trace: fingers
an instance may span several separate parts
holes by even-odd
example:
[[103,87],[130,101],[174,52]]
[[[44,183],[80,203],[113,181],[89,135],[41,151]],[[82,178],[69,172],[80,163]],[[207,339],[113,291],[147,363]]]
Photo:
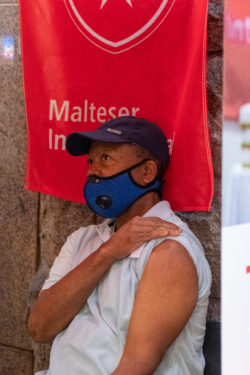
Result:
[[120,243],[129,244],[135,244],[142,243],[146,241],[160,237],[171,236],[178,236],[183,230],[176,225],[156,217],[134,217],[117,231],[115,235],[115,239],[119,239]]
[[166,225],[170,228],[177,229],[180,228],[175,224],[171,222],[161,219],[157,217],[141,217],[139,218],[146,222],[148,221],[150,223],[157,225]]
[[161,238],[168,236],[172,236],[174,237],[178,236],[181,232],[181,228],[177,229],[171,230],[167,228],[163,227],[151,228],[153,227],[144,227],[141,231],[137,233],[137,236],[138,240],[144,241],[148,241],[152,239]]
[[131,220],[131,230],[137,232],[137,233],[142,232],[147,232],[152,233],[159,234],[160,237],[169,236],[178,236],[182,231],[182,229],[176,225],[170,222],[161,219],[156,217],[136,217]]
[[156,217],[135,217],[125,224],[111,237],[109,241],[109,245],[111,245],[111,252],[115,258],[120,259],[127,257],[128,255],[139,247],[145,242],[158,238],[162,238],[168,236],[178,236],[182,231],[182,229],[172,223],[163,220]]

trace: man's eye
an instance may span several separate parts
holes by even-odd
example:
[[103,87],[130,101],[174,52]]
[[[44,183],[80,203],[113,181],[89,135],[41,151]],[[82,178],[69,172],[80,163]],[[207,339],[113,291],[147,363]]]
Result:
[[102,156],[102,160],[106,160],[105,161],[110,159],[110,156],[106,154],[103,154]]
[[91,163],[93,162],[90,158],[89,160],[88,158],[87,163],[89,166],[93,164]]

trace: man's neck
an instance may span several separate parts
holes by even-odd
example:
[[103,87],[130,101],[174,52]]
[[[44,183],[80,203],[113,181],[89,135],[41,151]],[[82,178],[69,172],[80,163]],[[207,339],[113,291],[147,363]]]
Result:
[[151,208],[157,203],[160,201],[159,195],[155,192],[150,192],[137,200],[121,215],[115,220],[116,227],[116,231],[117,230],[126,223],[134,217],[137,216],[142,216]]

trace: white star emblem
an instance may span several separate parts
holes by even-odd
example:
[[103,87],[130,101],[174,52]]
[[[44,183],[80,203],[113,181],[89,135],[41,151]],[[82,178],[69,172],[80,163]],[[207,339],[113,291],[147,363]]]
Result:
[[[109,0],[102,0],[102,2],[100,8],[101,10],[107,2]],[[125,0],[127,3],[128,4],[132,7],[133,7],[132,2],[131,4],[131,0]]]

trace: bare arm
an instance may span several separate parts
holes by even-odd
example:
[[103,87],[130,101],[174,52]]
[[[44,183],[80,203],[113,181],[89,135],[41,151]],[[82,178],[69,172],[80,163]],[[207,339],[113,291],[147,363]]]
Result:
[[140,375],[152,375],[159,365],[167,349],[183,329],[194,309],[197,301],[198,291],[198,283],[196,269],[191,258],[185,249],[177,242],[173,240],[166,240],[155,249],[151,255],[148,261],[137,291],[135,302],[129,326],[125,348],[119,366],[111,375],[123,375],[127,374]]
[[111,238],[76,267],[50,288],[41,293],[31,312],[28,323],[28,329],[32,337],[39,342],[46,342],[50,341],[60,332],[67,327],[71,321],[82,308],[95,287],[115,261],[126,257],[145,242],[153,238],[162,237],[168,235],[178,235],[181,230],[173,224],[161,220],[157,218],[146,218],[136,217],[119,229]]
[[33,307],[28,322],[28,329],[32,337],[39,342],[49,342],[60,332],[67,326],[84,305],[89,295],[90,295],[97,283],[114,262],[114,258],[105,256],[104,250],[104,246],[93,253],[74,269],[66,275],[59,281],[48,289],[42,291],[37,301]]

